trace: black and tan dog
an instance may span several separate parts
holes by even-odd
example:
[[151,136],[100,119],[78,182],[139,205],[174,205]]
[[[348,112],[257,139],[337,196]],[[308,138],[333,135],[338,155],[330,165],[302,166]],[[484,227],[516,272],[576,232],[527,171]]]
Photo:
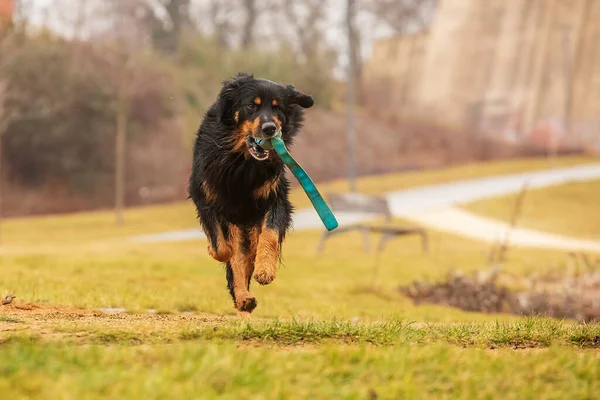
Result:
[[249,290],[251,277],[264,286],[275,279],[280,256],[282,242],[291,223],[292,206],[288,199],[289,183],[284,174],[284,165],[273,150],[266,150],[257,145],[256,140],[270,138],[280,132],[288,148],[303,123],[303,109],[312,107],[314,102],[312,97],[299,92],[291,85],[282,85],[267,80],[254,78],[251,74],[240,73],[236,77],[224,82],[215,102],[206,113],[197,134],[194,151],[192,171],[189,182],[189,194],[196,207],[200,223],[209,241],[208,252],[215,260],[226,263],[226,276],[229,290],[238,311],[251,313],[258,303]]

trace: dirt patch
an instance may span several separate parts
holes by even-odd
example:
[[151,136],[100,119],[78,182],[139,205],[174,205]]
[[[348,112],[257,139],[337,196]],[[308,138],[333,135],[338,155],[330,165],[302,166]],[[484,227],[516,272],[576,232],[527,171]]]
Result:
[[35,303],[14,301],[13,303],[6,305],[0,307],[0,315],[48,315],[59,314],[64,316],[71,315],[77,316],[90,315],[101,315],[102,313],[98,311],[82,309],[71,307],[48,305],[40,305]]
[[168,343],[177,339],[182,332],[190,327],[212,325],[217,326],[235,319],[235,316],[222,316],[210,314],[195,313],[177,314],[145,314],[111,313],[98,310],[84,309],[74,307],[15,302],[8,305],[0,306],[0,343],[17,334],[24,334],[48,341],[65,340],[77,343],[104,343],[123,342],[135,344],[151,342],[159,342]]
[[415,281],[411,285],[399,287],[400,292],[412,299],[415,304],[426,303],[439,304],[459,308],[466,311],[490,313],[508,313],[518,315],[541,315],[557,318],[566,318],[588,323],[600,322],[600,272],[596,271],[576,272],[553,271],[543,276],[537,275],[524,278],[517,278],[501,274],[499,267],[486,271],[478,271],[469,277],[459,272],[449,274],[444,281],[433,283],[422,281]]

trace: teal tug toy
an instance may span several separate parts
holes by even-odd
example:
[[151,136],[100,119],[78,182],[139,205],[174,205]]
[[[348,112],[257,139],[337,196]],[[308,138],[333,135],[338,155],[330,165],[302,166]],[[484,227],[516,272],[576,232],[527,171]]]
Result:
[[255,142],[265,150],[274,149],[285,164],[292,172],[301,185],[319,216],[327,230],[331,231],[338,227],[338,222],[333,213],[325,201],[309,176],[304,170],[293,158],[289,153],[281,136],[281,130],[277,135],[270,139],[258,140]]

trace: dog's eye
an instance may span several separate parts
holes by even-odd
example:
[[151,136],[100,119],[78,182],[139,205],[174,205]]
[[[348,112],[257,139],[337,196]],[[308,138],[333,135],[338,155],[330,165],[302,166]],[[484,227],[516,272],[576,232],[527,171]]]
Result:
[[255,109],[256,107],[257,106],[253,103],[249,103],[248,105],[247,103],[247,108],[250,109]]
[[272,108],[274,111],[278,111],[280,109],[279,105],[276,104],[272,106]]

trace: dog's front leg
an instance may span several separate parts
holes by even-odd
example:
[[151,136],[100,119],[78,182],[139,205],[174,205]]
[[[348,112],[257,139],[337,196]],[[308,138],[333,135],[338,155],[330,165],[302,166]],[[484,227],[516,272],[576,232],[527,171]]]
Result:
[[291,214],[291,206],[285,199],[281,199],[275,206],[266,216],[262,225],[262,229],[258,238],[258,242],[254,272],[254,278],[259,284],[264,285],[270,284],[276,277],[278,262],[280,258],[281,245],[284,239],[286,231],[290,224]]
[[249,288],[250,280],[253,270],[258,238],[258,230],[255,228],[243,228],[233,225],[229,225],[229,241],[232,247],[232,255],[230,260],[227,264],[227,274],[228,286],[236,308],[239,312],[251,313],[257,305],[255,297],[250,293]]
[[199,211],[200,220],[207,237],[209,243],[208,246],[208,251],[211,257],[220,262],[226,262],[230,260],[232,253],[231,247],[226,238],[228,236],[228,232],[223,232],[229,228],[221,224],[215,216],[215,215],[206,209]]

